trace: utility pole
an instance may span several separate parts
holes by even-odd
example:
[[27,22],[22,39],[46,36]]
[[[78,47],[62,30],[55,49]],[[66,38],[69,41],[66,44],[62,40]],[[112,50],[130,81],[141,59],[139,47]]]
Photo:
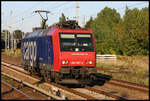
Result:
[[5,53],[7,50],[7,31],[5,31]]
[[[8,49],[9,50],[10,48],[9,43],[10,45],[10,38],[9,40],[10,36],[9,30],[8,30],[6,34],[6,51]],[[9,29],[9,26],[6,24],[8,28]]]
[[8,34],[7,38],[8,42],[7,40],[7,47],[9,51],[10,47],[9,48],[10,41],[10,35],[11,34],[7,33]]
[[11,21],[9,22],[11,23],[9,27],[10,27],[11,40],[11,49],[13,52],[13,35],[12,26],[12,22],[13,18],[12,20],[13,12],[14,11],[11,11],[10,16]]
[[79,5],[77,1],[76,3],[76,20],[78,24],[79,22]]
[[83,28],[85,25],[85,15],[83,15]]
[[[17,41],[16,37],[14,41],[13,40],[14,44],[14,48],[16,51],[16,49],[17,45],[16,47],[17,43],[16,41]],[[14,33],[15,35],[15,32]]]

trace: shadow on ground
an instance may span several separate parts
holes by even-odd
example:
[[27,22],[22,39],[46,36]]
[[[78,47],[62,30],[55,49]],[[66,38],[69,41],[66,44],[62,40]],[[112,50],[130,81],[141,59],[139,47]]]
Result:
[[112,78],[112,76],[104,74],[99,73],[95,74],[95,75],[97,79],[87,85],[80,85],[74,84],[76,85],[72,84],[67,85],[69,84],[63,84],[63,86],[66,86],[70,88],[82,88],[86,86],[90,86],[91,87],[97,85],[102,86],[108,81]]

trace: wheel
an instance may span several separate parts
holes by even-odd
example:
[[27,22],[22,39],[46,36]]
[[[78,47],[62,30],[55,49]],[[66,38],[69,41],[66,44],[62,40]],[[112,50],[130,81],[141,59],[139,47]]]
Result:
[[51,83],[50,73],[49,72],[45,70],[41,70],[41,73],[40,71],[42,78],[42,80],[45,81],[50,81]]
[[44,74],[43,76],[43,80],[46,82],[47,80],[48,82],[46,74]]
[[29,73],[32,77],[33,74],[31,70],[29,70]]
[[25,71],[28,71],[28,66],[24,65],[23,68]]
[[28,72],[29,72],[31,76],[34,75],[35,75],[35,71],[34,71],[33,67],[29,66],[28,68]]
[[58,84],[60,80],[60,76],[59,73],[56,73],[55,76],[55,83],[57,83]]
[[90,75],[90,79],[93,81],[96,80],[96,76],[92,75]]

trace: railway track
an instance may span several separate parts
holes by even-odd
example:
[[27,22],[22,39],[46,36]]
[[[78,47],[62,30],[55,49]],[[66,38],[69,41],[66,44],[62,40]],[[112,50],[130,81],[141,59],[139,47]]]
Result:
[[[77,92],[59,85],[53,83],[41,82],[40,78],[35,77],[31,77],[28,73],[24,72],[23,68],[21,71],[21,68],[17,68],[16,66],[11,66],[13,65],[7,64],[2,62],[3,65],[5,65],[5,67],[3,66],[5,68],[2,68],[2,74],[10,77],[20,82],[21,82],[26,85],[33,88],[34,89],[38,90],[38,91],[47,95],[48,96],[52,97],[53,99],[60,100],[69,99],[67,98],[72,99],[93,99],[88,96],[87,98],[84,94],[77,93]],[[25,78],[22,78],[23,77]]]
[[[135,83],[122,80],[120,80],[112,78],[108,78],[107,76],[101,76],[103,75],[99,76],[100,80],[102,80],[107,81],[104,83],[109,84],[122,87],[124,88],[131,89],[141,92],[146,93],[150,92],[149,91],[149,86],[144,85]],[[110,80],[107,80],[108,79]]]
[[[137,83],[133,83],[134,82],[124,81],[124,80],[114,79],[114,78],[112,78],[110,79],[110,77],[107,77],[108,76],[102,75],[100,76],[98,75],[98,76],[101,80],[105,80],[106,81],[109,80],[107,83],[109,84],[115,84],[119,86],[122,86],[122,85],[120,85],[120,84],[123,84],[123,85],[126,84],[126,85],[133,86],[133,89],[134,89],[134,87],[141,88],[141,89],[146,89],[146,90],[143,90],[143,92],[148,92],[149,91],[149,86],[146,85],[138,84]],[[10,65],[13,65],[13,67],[19,67],[22,68],[22,66],[21,65],[11,64],[9,63],[8,66],[10,64]],[[125,88],[128,88],[128,87],[124,86]],[[137,90],[142,91],[142,90],[138,89]],[[112,70],[112,69],[108,69],[108,70]],[[120,84],[116,84],[116,83],[120,83]],[[19,69],[22,70],[22,69]],[[28,73],[28,72],[25,72]],[[130,87],[129,88],[130,89]],[[135,89],[136,90],[136,88]],[[24,70],[23,71],[24,71]],[[110,79],[110,80],[109,79]],[[109,82],[109,83],[108,82]],[[131,88],[132,89],[132,88]]]
[[[5,67],[1,70],[6,72],[5,73],[3,72],[1,73],[12,78],[25,84],[26,85],[27,85],[37,90],[40,90],[40,92],[44,93],[54,98],[55,99],[60,99],[58,100],[67,99],[77,99],[90,100],[94,100],[99,99],[90,95],[92,94],[88,94],[88,95],[80,91],[79,91],[65,87],[54,83],[49,82],[39,83],[37,82],[40,82],[39,78],[35,77],[28,76],[30,75],[26,73],[23,69],[19,68],[15,65],[9,64],[2,62],[3,67]],[[114,99],[113,97],[108,98],[108,97],[106,98],[105,96],[109,96],[108,95],[97,93],[98,94],[104,97],[98,98],[100,99]],[[35,81],[36,78],[38,81],[30,83],[26,81],[29,81],[29,80],[29,78],[33,80],[30,80],[31,81]],[[21,75],[24,76],[24,80],[22,79],[21,78],[18,79],[17,75],[20,77],[21,77]],[[9,71],[16,72],[15,75],[11,75],[9,74],[13,74]],[[91,90],[90,90],[90,92],[95,92]],[[28,80],[26,80],[25,81],[25,77],[26,79],[28,78]],[[6,69],[4,71],[4,68],[8,68]],[[37,84],[36,85],[36,86],[33,85]],[[38,88],[39,86],[41,88]],[[45,91],[45,92],[43,91],[44,89]],[[19,75],[17,74],[21,74]],[[38,87],[37,86],[38,84]],[[50,91],[47,91],[48,90]],[[52,94],[49,94],[50,93]]]
[[21,100],[19,99],[26,100],[32,100],[32,98],[28,95],[14,87],[6,82],[2,80],[1,83],[2,90],[1,95],[3,100],[7,100],[5,99],[10,100],[14,99],[17,100]]
[[[107,92],[103,90],[98,90],[94,88],[87,86],[83,87],[85,88],[74,88],[74,90],[84,93],[91,95],[97,99],[100,100],[107,100],[105,99],[110,100],[129,100],[127,98],[120,96]],[[103,96],[104,95],[106,96]]]
[[108,97],[115,98],[113,99],[120,100],[129,100],[126,98],[121,96],[115,95],[111,93],[101,90],[98,90],[94,88],[92,88],[88,86],[86,86],[85,89],[96,92],[97,93],[106,95]]
[[[87,86],[83,88],[75,88],[71,89],[54,83],[48,82],[46,82],[47,86],[50,85],[51,85],[51,87],[50,91],[52,91],[51,93],[55,95],[52,97],[55,99],[81,99],[88,100],[99,99],[97,100],[102,99],[116,99],[127,100],[127,98],[117,95],[101,90],[100,90],[90,87]],[[144,92],[149,92],[148,88],[149,88],[148,86],[137,84],[126,81],[119,80],[111,78],[110,81],[108,81],[105,83],[117,86],[121,86],[128,89],[132,89],[137,90],[137,87],[139,92],[140,90],[140,93],[142,88],[143,91],[141,92],[146,93]],[[2,62],[2,64],[16,70],[16,67],[18,71],[25,73],[29,75],[28,73],[21,68],[19,67],[18,69],[18,66],[13,64],[9,64]],[[105,77],[101,77],[100,76],[101,80],[105,80],[109,78]],[[61,98],[55,98],[54,96],[59,97]],[[69,94],[65,92],[67,92],[72,92]],[[36,77],[35,77],[33,78],[40,79]],[[40,81],[41,80],[37,81],[40,82]],[[73,93],[74,95],[74,96],[72,95]],[[136,88],[135,86],[136,84]],[[63,91],[64,89],[64,93]]]

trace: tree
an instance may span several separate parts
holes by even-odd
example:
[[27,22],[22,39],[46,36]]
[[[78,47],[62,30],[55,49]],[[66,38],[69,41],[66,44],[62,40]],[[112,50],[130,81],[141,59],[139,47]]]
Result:
[[125,55],[148,55],[149,53],[149,45],[148,34],[149,26],[148,28],[149,20],[149,16],[148,18],[149,13],[148,8],[144,8],[141,10],[140,10],[136,8],[135,8],[131,10],[127,8],[126,7],[126,11],[125,14],[123,18],[124,28],[124,32],[123,36],[124,36],[122,40],[122,43],[124,43],[124,48],[123,50]]
[[118,46],[117,43],[119,42],[115,40],[118,40],[116,36],[114,28],[120,21],[121,20],[119,12],[118,14],[115,9],[110,9],[112,8],[105,7],[102,11],[98,13],[96,18],[93,20],[92,18],[87,22],[88,23],[84,26],[92,28],[93,32],[94,34],[95,32],[96,40],[96,49],[97,53],[111,53],[115,51],[116,54],[118,51]]
[[66,17],[65,16],[63,12],[61,17],[59,17],[59,23],[61,23],[65,21],[66,21]]
[[1,37],[4,41],[5,39],[5,35],[6,33],[10,35],[10,32],[7,30],[2,30],[1,35]]
[[15,37],[20,40],[21,40],[24,33],[25,32],[23,32],[20,30],[16,30],[13,32]]
[[134,55],[149,55],[149,7],[142,8],[141,10],[137,9],[138,8],[130,9],[126,6],[125,14],[121,20],[120,15],[120,14],[115,11],[117,10],[106,7],[101,11],[98,13],[96,18],[95,19],[91,18],[90,19],[86,24],[86,28],[91,28],[96,37],[96,53],[107,54],[118,54],[131,56]]
[[90,20],[86,23],[85,28],[91,28],[91,24],[93,23],[93,18],[91,17],[90,16]]

